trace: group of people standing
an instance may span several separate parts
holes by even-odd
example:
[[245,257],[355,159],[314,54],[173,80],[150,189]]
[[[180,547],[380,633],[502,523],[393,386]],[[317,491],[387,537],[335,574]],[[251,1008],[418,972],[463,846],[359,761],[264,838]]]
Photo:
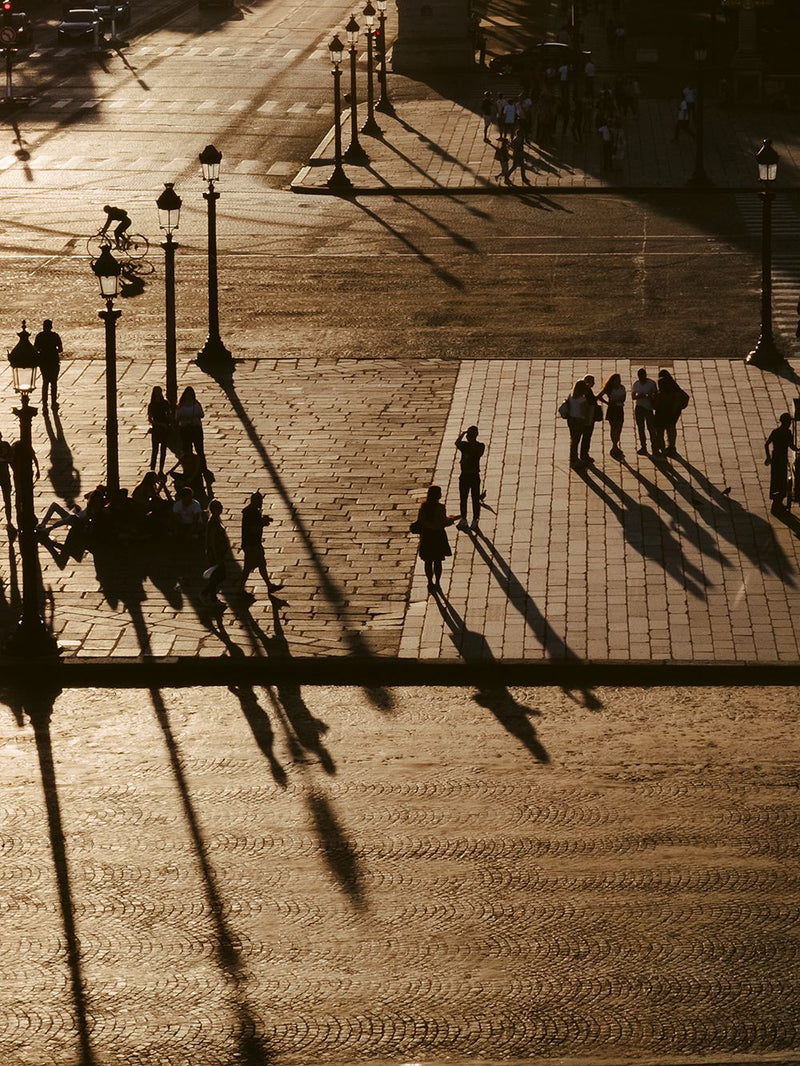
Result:
[[[595,378],[589,374],[576,382],[569,396],[559,407],[559,414],[567,420],[570,436],[570,466],[579,469],[596,462],[589,449],[596,424],[605,420],[609,426],[611,445],[609,454],[616,459],[624,458],[621,442],[627,392],[619,373],[612,373],[598,392],[594,392]],[[655,459],[676,456],[677,427],[681,414],[690,402],[689,394],[680,387],[669,370],[660,369],[656,380],[650,379],[645,368],[640,368],[631,387],[631,396],[634,406],[635,429],[639,442],[638,455],[652,455]]]

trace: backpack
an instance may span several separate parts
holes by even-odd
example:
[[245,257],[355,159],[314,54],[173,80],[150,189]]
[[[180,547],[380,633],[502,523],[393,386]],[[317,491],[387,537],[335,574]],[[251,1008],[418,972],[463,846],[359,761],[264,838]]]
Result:
[[678,387],[678,406],[681,411],[688,407],[690,400],[690,395],[684,390]]

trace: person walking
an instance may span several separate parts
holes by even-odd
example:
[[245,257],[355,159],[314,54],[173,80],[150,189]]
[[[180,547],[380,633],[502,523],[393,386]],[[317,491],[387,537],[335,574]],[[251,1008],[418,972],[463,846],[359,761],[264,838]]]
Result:
[[433,485],[428,488],[425,500],[421,503],[414,526],[420,537],[418,553],[423,562],[429,592],[435,592],[440,586],[443,560],[452,554],[446,530],[455,520],[455,516],[448,515],[441,501],[442,491],[439,486]]
[[656,443],[659,453],[672,457],[676,456],[677,424],[681,414],[689,402],[689,395],[678,384],[668,369],[662,369],[658,371],[657,392],[654,398],[654,425],[656,436]]
[[601,139],[602,161],[603,170],[608,171],[612,170],[613,166],[613,154],[614,150],[612,130],[608,122],[604,121],[598,130]]
[[779,425],[770,433],[765,442],[765,466],[771,467],[769,493],[772,503],[772,514],[781,513],[787,509],[789,485],[789,450],[797,451],[793,439],[791,426],[792,418],[789,413],[782,413],[779,419]]
[[677,142],[681,136],[685,134],[691,137],[692,135],[688,106],[685,100],[682,99],[678,108],[673,138],[673,142]]
[[657,452],[657,443],[654,424],[654,398],[657,391],[656,382],[648,378],[646,368],[640,368],[637,372],[637,379],[632,383],[631,395],[634,401],[634,411],[636,427],[638,433],[640,444],[637,454],[642,455],[648,455],[646,432],[649,437],[652,450]]
[[473,515],[472,530],[478,530],[481,509],[480,494],[481,483],[479,462],[485,451],[485,444],[478,440],[479,430],[477,425],[471,425],[460,433],[455,443],[455,447],[460,453],[459,495],[460,499],[460,516],[457,528],[465,532],[469,527],[467,523],[467,500],[471,498]]
[[11,499],[12,487],[11,473],[12,449],[11,443],[5,440],[0,431],[0,489],[2,493],[3,503],[6,519],[6,527],[9,539],[13,540],[16,535],[16,529],[13,524]]
[[152,472],[156,469],[156,462],[158,458],[158,473],[163,475],[167,448],[173,419],[172,407],[165,397],[160,386],[154,386],[151,393],[151,397],[147,408],[147,416],[150,428],[149,432],[151,436],[151,452],[149,468]]
[[209,518],[206,526],[205,549],[208,566],[203,575],[206,582],[201,592],[201,599],[208,604],[220,606],[217,596],[218,591],[226,575],[226,559],[230,550],[229,540],[221,520],[222,504],[218,499],[212,499],[209,505]]
[[195,391],[191,386],[187,386],[181,395],[175,414],[176,421],[182,441],[184,453],[194,450],[200,459],[204,471],[206,467],[206,460],[204,450],[204,441],[202,421],[204,417],[204,412],[201,404],[197,401]]
[[584,379],[576,382],[566,403],[567,419],[570,436],[570,466],[575,469],[582,469],[584,465],[578,452],[583,450],[583,440],[590,416],[593,421],[593,412],[587,394],[588,388]]
[[506,140],[502,139],[497,142],[494,154],[497,161],[500,167],[500,174],[495,175],[495,180],[499,182],[501,179],[507,184],[511,184],[509,173],[509,148]]
[[491,91],[487,90],[483,93],[480,105],[480,112],[482,117],[484,130],[483,138],[486,143],[490,141],[489,133],[495,114],[495,103]]
[[58,333],[53,330],[52,320],[47,319],[43,321],[42,329],[36,336],[34,342],[34,348],[42,378],[42,407],[46,406],[48,389],[50,393],[52,411],[57,411],[59,407],[57,400],[57,384],[60,368],[60,359],[63,349],[62,341]]
[[508,171],[508,178],[510,181],[511,174],[519,168],[522,181],[526,184],[530,184],[526,174],[525,147],[526,149],[524,133],[522,127],[517,127],[511,140],[512,164]]
[[263,514],[263,494],[257,491],[251,494],[249,503],[242,509],[241,530],[241,545],[244,556],[243,570],[241,582],[242,591],[253,601],[256,597],[245,588],[252,571],[257,570],[264,581],[270,594],[277,592],[282,586],[278,583],[271,583],[266,565],[263,543],[263,530],[272,523],[271,517]]
[[609,453],[612,458],[622,459],[625,455],[620,446],[621,435],[624,422],[624,407],[627,391],[623,384],[619,373],[613,373],[606,380],[597,396],[598,400],[607,403],[606,418],[610,433],[612,446]]

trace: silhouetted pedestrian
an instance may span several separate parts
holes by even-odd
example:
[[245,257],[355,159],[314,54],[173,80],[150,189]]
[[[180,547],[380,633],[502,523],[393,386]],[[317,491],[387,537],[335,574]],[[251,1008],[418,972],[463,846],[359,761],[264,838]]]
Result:
[[648,455],[647,442],[645,431],[649,437],[652,450],[657,452],[657,442],[655,434],[654,417],[654,400],[657,389],[656,382],[648,378],[646,368],[640,368],[637,372],[637,379],[632,383],[631,395],[634,402],[634,411],[636,427],[638,433],[640,444],[637,454],[642,455]]
[[43,328],[35,337],[34,346],[42,379],[42,406],[46,406],[48,389],[50,393],[52,411],[58,411],[57,394],[57,384],[60,368],[60,359],[63,349],[61,338],[53,329],[53,322],[47,318],[43,323]]
[[792,416],[788,413],[782,413],[779,419],[779,424],[770,434],[765,442],[765,465],[771,467],[769,492],[773,513],[779,513],[785,510],[788,502],[789,475],[789,450],[796,451],[791,428]]
[[685,100],[681,100],[677,111],[675,127],[672,141],[677,142],[682,135],[692,136],[688,107]]
[[182,442],[184,452],[194,450],[200,459],[204,469],[206,464],[202,421],[204,417],[204,412],[201,404],[197,401],[194,389],[190,385],[184,389],[176,409],[175,416]]
[[603,122],[598,131],[601,139],[602,161],[602,166],[604,170],[608,171],[612,169],[613,165],[613,135],[610,127],[607,122]]
[[485,444],[478,440],[479,429],[475,424],[460,433],[454,445],[460,454],[459,496],[460,500],[460,515],[457,529],[464,531],[468,529],[467,518],[467,502],[471,497],[473,518],[471,529],[478,530],[481,509],[480,496],[481,481],[480,476],[480,461],[485,451]]
[[178,539],[185,540],[199,537],[203,519],[203,512],[199,502],[195,499],[190,486],[184,486],[180,491],[172,507],[172,526],[173,532]]
[[607,403],[606,417],[609,427],[612,445],[610,452],[612,458],[624,458],[624,453],[620,447],[620,442],[624,418],[624,405],[627,393],[619,373],[613,373],[606,380],[597,396],[597,400],[602,400]]
[[602,408],[593,391],[595,380],[592,374],[587,374],[583,380],[586,386],[585,396],[589,407],[585,430],[581,438],[579,457],[584,464],[594,464],[595,460],[590,454],[591,441],[594,430],[595,424],[602,421]]
[[581,469],[584,465],[579,453],[583,451],[583,440],[591,417],[593,427],[593,408],[590,404],[587,394],[588,390],[586,381],[582,379],[576,382],[569,397],[566,402],[568,427],[570,434],[570,466],[576,469]]
[[480,105],[480,112],[482,117],[484,130],[484,141],[490,142],[489,132],[495,116],[495,103],[491,91],[487,90],[483,94]]
[[415,525],[419,532],[419,556],[423,561],[429,592],[433,592],[440,587],[443,560],[452,554],[445,528],[453,524],[455,517],[447,515],[445,508],[441,501],[442,491],[439,486],[432,485],[428,488],[425,500],[420,505]]
[[[258,491],[250,496],[250,502],[242,509],[241,530],[241,545],[244,557],[242,579],[241,583],[242,591],[246,593],[246,584],[252,572],[256,569],[264,581],[270,594],[278,591],[281,585],[270,581],[267,569],[263,544],[263,531],[272,521],[271,517],[263,514],[263,495]],[[250,598],[256,598],[250,594]]]
[[171,405],[164,396],[161,386],[154,386],[151,393],[151,397],[147,409],[147,416],[150,428],[151,444],[150,470],[155,470],[158,458],[158,472],[163,475],[167,447],[173,420],[173,414]]
[[661,369],[658,374],[657,391],[654,401],[654,423],[656,435],[656,445],[660,453],[670,456],[676,456],[677,424],[681,414],[689,402],[689,395],[678,384],[668,369]]
[[206,527],[205,548],[208,567],[204,572],[206,583],[201,593],[201,598],[207,603],[217,603],[217,593],[225,577],[226,571],[226,559],[230,549],[228,537],[223,525],[221,518],[223,508],[219,500],[215,499],[209,503],[209,517]]
[[495,180],[499,182],[502,178],[506,184],[511,184],[509,176],[509,148],[507,142],[502,139],[496,145],[494,156],[500,167],[500,174],[495,175]]
[[10,540],[16,536],[16,529],[13,524],[11,499],[12,487],[11,471],[12,449],[11,443],[3,439],[2,433],[0,433],[0,489],[2,493],[4,509],[6,518],[6,527]]
[[526,147],[524,133],[520,126],[515,131],[511,141],[512,159],[512,164],[508,171],[507,177],[510,181],[511,174],[519,168],[521,178],[524,183],[530,184],[529,180],[526,173],[525,148]]

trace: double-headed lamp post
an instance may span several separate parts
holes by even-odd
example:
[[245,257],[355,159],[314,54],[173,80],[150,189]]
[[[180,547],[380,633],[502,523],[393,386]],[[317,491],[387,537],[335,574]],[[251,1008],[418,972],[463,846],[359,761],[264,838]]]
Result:
[[342,166],[341,100],[341,65],[345,48],[336,34],[328,45],[334,82],[334,144],[335,152],[334,169],[327,181],[327,185],[331,190],[347,192],[352,189],[352,183],[345,173]]
[[19,542],[22,567],[22,606],[19,621],[4,648],[6,654],[18,657],[50,657],[58,655],[57,642],[45,623],[40,607],[40,577],[33,493],[33,457],[31,424],[37,410],[30,405],[29,398],[36,384],[37,357],[24,321],[18,343],[8,356],[12,371],[15,390],[21,399],[21,406],[13,410],[20,423],[20,440],[14,447],[13,460]]
[[784,360],[775,343],[772,324],[771,231],[771,208],[779,158],[769,139],[765,139],[756,156],[759,179],[761,184],[762,214],[762,240],[761,247],[762,269],[761,302],[761,331],[756,347],[747,357],[747,362],[762,368],[768,369],[780,367]]
[[368,162],[368,156],[360,143],[358,133],[357,100],[357,80],[356,71],[357,47],[360,27],[353,14],[344,29],[347,37],[350,65],[351,140],[344,154],[344,158],[347,162],[361,164]]
[[198,354],[197,361],[202,368],[228,368],[232,363],[231,353],[225,346],[220,336],[219,321],[217,263],[216,214],[216,202],[220,195],[215,188],[215,182],[219,180],[220,166],[222,154],[210,143],[199,155],[203,178],[208,184],[208,191],[202,194],[208,205],[208,312],[209,332],[203,348]]
[[693,174],[687,184],[693,187],[709,187],[712,183],[705,170],[704,157],[705,99],[705,65],[707,58],[707,49],[704,44],[699,44],[695,47],[694,54],[697,74],[695,159]]
[[177,244],[173,239],[173,231],[178,228],[182,201],[174,189],[174,183],[165,183],[165,188],[156,200],[160,227],[165,233],[165,239],[161,246],[165,254],[165,314],[166,398],[173,406],[177,404],[177,376],[175,294],[175,251]]
[[380,39],[381,44],[379,74],[380,96],[375,109],[382,114],[395,115],[395,110],[390,100],[387,85],[386,51],[387,51],[385,26],[386,18],[387,0],[376,0],[376,5],[378,10]]
[[367,0],[363,13],[366,27],[367,47],[367,118],[360,131],[367,135],[377,137],[382,136],[382,132],[376,121],[374,113],[373,61],[374,31],[375,16],[376,12],[371,0]]
[[119,279],[121,269],[119,263],[112,254],[108,245],[104,245],[100,255],[91,267],[99,282],[101,297],[105,299],[106,307],[98,312],[98,317],[105,323],[106,414],[106,482],[109,493],[119,489],[119,463],[118,440],[116,350],[116,323],[122,312],[114,308],[114,300],[118,293]]

